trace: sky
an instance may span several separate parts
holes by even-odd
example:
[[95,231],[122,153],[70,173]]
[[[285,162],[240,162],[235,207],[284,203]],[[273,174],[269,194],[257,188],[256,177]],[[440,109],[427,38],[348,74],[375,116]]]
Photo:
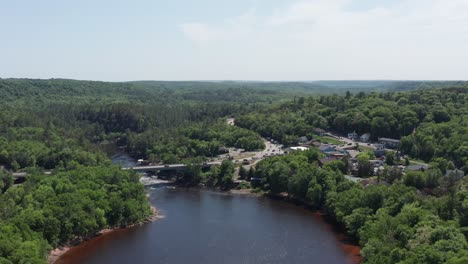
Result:
[[0,0],[0,78],[62,78],[111,81],[152,80],[252,80],[275,81],[351,80],[468,80],[468,0],[165,0],[40,0]]

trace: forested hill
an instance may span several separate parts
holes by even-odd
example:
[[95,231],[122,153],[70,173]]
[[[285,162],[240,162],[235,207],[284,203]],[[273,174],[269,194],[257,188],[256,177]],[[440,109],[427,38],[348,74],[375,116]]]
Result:
[[102,101],[141,102],[148,103],[152,102],[165,103],[183,100],[202,102],[225,102],[254,103],[284,101],[297,96],[337,94],[345,94],[347,90],[354,93],[363,92],[379,92],[416,90],[435,88],[462,87],[468,87],[468,82],[462,81],[326,81],[292,82],[214,81],[151,81],[117,82],[83,81],[64,79],[0,79],[0,102],[5,103],[13,101],[24,101],[28,103],[41,102],[45,100],[64,101],[68,98],[72,98],[76,102]]
[[370,92],[391,92],[402,91],[419,90],[439,88],[457,88],[468,87],[468,82],[464,81],[394,81],[390,80],[384,81],[379,81],[365,80],[357,81],[359,80],[351,81],[342,80],[340,81],[317,81],[312,83],[331,88],[333,88],[337,90],[359,92],[359,91]]
[[349,93],[342,96],[335,95],[300,98],[294,101],[282,104],[266,111],[261,110],[240,116],[236,121],[239,126],[256,131],[266,137],[271,137],[288,145],[296,144],[298,138],[304,136],[311,138],[314,128],[320,128],[340,133],[344,136],[354,131],[360,135],[364,133],[371,133],[371,139],[375,140],[379,137],[402,139],[401,150],[417,158],[429,161],[438,157],[443,157],[454,161],[460,167],[464,166],[468,160],[468,87],[463,88],[453,88],[422,90],[408,92],[388,93],[355,94]]
[[191,81],[180,82],[146,81],[130,82],[142,87],[150,87],[159,88],[163,87],[175,90],[198,92],[203,91],[207,92],[220,91],[227,89],[241,90],[251,90],[276,92],[285,95],[307,95],[316,94],[324,95],[336,93],[337,94],[345,94],[347,90],[355,93],[362,92],[389,92],[402,91],[419,90],[439,88],[453,88],[468,87],[468,81],[400,81],[388,80],[384,81],[362,80],[342,80],[338,81],[299,81],[295,82],[285,81],[274,82],[250,81],[233,81],[189,82]]
[[228,84],[207,82],[111,82],[83,81],[60,79],[43,80],[27,79],[0,79],[0,101],[4,102],[13,101],[37,101],[41,102],[54,100],[58,102],[65,101],[70,98],[73,98],[74,102],[110,102],[155,103],[169,103],[181,100],[203,102],[237,102],[241,103],[268,102],[280,100],[285,98],[286,93],[278,89],[269,88],[265,89],[257,89],[257,86],[232,85]]

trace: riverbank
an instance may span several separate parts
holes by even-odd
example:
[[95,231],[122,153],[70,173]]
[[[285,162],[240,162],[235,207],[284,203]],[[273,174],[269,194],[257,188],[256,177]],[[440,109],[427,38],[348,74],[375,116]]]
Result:
[[87,237],[81,238],[76,239],[65,244],[64,246],[56,248],[49,252],[47,259],[48,264],[54,264],[59,261],[61,257],[73,248],[78,246],[82,243],[89,240],[108,234],[115,231],[131,228],[136,226],[140,226],[157,220],[164,217],[154,206],[151,206],[152,214],[144,220],[137,223],[122,227],[109,228],[101,230],[95,234]]

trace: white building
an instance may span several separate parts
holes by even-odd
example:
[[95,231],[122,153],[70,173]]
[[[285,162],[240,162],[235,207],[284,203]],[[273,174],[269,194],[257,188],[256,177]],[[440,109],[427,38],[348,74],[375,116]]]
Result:
[[290,147],[291,150],[298,151],[298,150],[301,151],[308,150],[308,148],[306,147],[300,146],[296,146],[298,147]]

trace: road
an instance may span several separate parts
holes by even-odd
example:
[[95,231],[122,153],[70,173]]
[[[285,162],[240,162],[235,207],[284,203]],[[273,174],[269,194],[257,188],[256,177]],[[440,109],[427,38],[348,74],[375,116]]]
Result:
[[376,147],[375,144],[361,142],[355,141],[346,137],[342,137],[334,134],[330,132],[327,132],[327,134],[331,135],[331,136],[336,138],[344,142],[346,143],[344,144],[354,144],[352,145],[358,144],[358,146],[361,146],[373,149],[377,149],[377,145]]
[[[262,137],[265,145],[265,149],[257,151],[250,151],[246,152],[238,149],[232,148],[229,149],[229,155],[220,155],[212,161],[221,161],[230,157],[231,157],[235,163],[241,163],[245,160],[249,160],[249,163],[254,164],[266,157],[271,156],[284,154],[284,151],[282,149],[283,146],[280,144],[275,144],[268,140]],[[229,125],[235,125],[235,118],[227,118],[226,122],[228,126]]]
[[261,159],[268,156],[280,155],[284,154],[284,151],[282,149],[282,145],[280,144],[275,144],[265,139],[263,139],[264,142],[266,147],[264,148],[266,149],[256,152],[254,157],[256,160]]

